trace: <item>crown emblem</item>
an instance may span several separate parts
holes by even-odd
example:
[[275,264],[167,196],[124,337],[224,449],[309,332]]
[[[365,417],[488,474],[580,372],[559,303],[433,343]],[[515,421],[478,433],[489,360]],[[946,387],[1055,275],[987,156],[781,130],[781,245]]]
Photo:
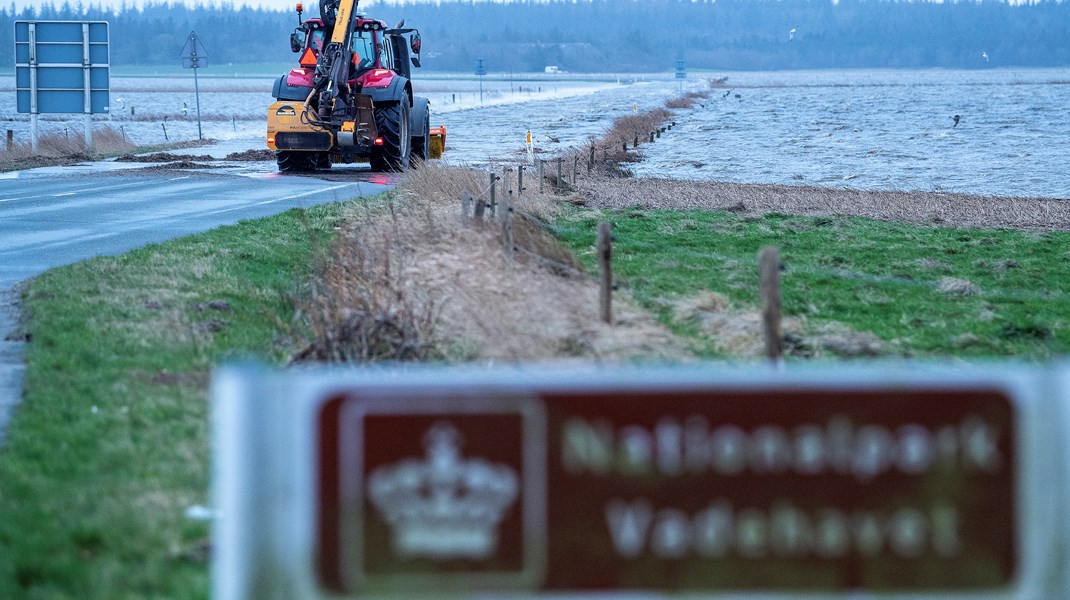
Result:
[[432,426],[424,435],[425,459],[406,459],[392,465],[380,467],[371,472],[368,481],[368,492],[372,503],[392,530],[394,552],[403,557],[486,559],[494,553],[498,540],[498,527],[506,511],[518,498],[518,479],[516,473],[506,465],[494,464],[479,458],[463,459],[460,452],[461,434],[456,428],[443,421]]

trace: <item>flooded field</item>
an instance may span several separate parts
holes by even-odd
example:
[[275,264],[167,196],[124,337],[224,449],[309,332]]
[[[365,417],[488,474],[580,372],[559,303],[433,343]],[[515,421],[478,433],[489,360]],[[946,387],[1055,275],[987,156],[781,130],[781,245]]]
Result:
[[[176,77],[111,77],[110,114],[93,116],[94,126],[113,126],[137,144],[148,145],[198,138],[197,115],[197,98],[193,76],[188,72]],[[430,98],[434,116],[461,111],[468,114],[476,127],[471,132],[485,138],[488,132],[482,116],[476,119],[470,110],[482,108],[493,111],[494,107],[554,101],[588,95],[597,91],[626,86],[630,82],[613,75],[547,78],[535,76],[486,78],[481,87],[478,78],[462,75],[436,74],[413,81],[416,93]],[[202,137],[220,140],[264,137],[266,107],[274,101],[270,93],[275,76],[230,78],[200,76],[199,81]],[[13,76],[0,76],[0,128],[14,130],[15,140],[27,140],[29,136],[29,116],[16,113]],[[75,136],[83,131],[81,115],[40,115],[39,126],[42,134],[54,133]],[[468,121],[469,117],[444,121],[436,116],[433,123],[457,126]],[[519,122],[529,121],[513,109],[506,112]],[[491,128],[497,127],[501,121],[494,118]]]

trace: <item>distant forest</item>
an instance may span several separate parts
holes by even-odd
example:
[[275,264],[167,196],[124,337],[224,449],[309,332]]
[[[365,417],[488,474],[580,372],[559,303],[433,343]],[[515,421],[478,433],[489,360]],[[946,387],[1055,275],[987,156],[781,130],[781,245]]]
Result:
[[[823,68],[988,68],[1014,66],[1070,66],[1070,1],[1043,0],[1017,5],[991,0],[934,3],[921,1],[861,0],[770,0],[613,0],[470,2],[444,0],[440,3],[370,4],[361,8],[392,25],[402,17],[422,31],[425,67],[436,70],[471,71],[477,58],[484,58],[489,72],[540,72],[549,64],[571,72],[614,71],[654,72],[672,70],[677,60],[684,59],[688,68],[747,70]],[[180,51],[189,32],[195,30],[207,48],[211,65],[295,61],[288,47],[288,34],[298,21],[294,12],[232,7],[190,8],[183,5],[151,4],[141,9],[124,8],[111,12],[95,7],[64,2],[59,8],[49,3],[17,12],[13,6],[0,11],[0,55],[10,62],[14,20],[108,20],[111,24],[112,64],[116,66],[178,64]],[[305,17],[319,15],[310,2]]]

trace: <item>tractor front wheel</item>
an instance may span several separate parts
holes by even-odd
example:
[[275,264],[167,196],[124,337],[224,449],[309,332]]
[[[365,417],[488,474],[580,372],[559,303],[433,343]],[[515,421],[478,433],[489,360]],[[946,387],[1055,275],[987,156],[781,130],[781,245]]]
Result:
[[377,106],[374,112],[375,121],[379,136],[382,140],[382,144],[373,146],[370,156],[370,163],[373,171],[399,171],[405,169],[409,164],[410,160],[411,146],[409,114],[409,106],[407,98],[403,98],[400,102]]
[[315,170],[317,165],[317,155],[309,152],[300,152],[280,150],[276,155],[278,168],[281,173],[301,173]]
[[316,155],[316,161],[315,165],[316,169],[321,170],[329,170],[332,164],[330,152],[321,152]]

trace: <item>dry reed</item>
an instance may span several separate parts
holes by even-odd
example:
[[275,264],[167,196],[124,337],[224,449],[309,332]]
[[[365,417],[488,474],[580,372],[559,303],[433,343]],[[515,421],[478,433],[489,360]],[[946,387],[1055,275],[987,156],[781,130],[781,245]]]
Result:
[[[481,224],[461,216],[462,191],[487,200],[489,183],[484,172],[430,163],[408,174],[395,195],[384,207],[352,214],[324,264],[303,312],[315,339],[297,359],[359,360],[439,358],[447,360],[531,360],[582,357],[610,360],[642,357],[686,358],[685,346],[650,317],[622,300],[613,327],[598,320],[598,291],[593,279],[581,273],[573,257],[547,233],[543,223],[560,209],[550,195],[531,192],[513,200],[515,258],[509,262],[503,249],[500,222],[489,215]],[[387,340],[372,339],[375,333],[387,333]],[[367,324],[370,314],[381,315]]]
[[88,153],[85,148],[84,135],[80,132],[72,135],[50,134],[40,136],[37,151],[32,150],[30,141],[15,141],[11,148],[6,147],[0,150],[0,163],[23,161],[36,158],[53,158],[88,159],[93,154],[113,153],[133,149],[135,145],[127,141],[120,131],[110,127],[94,128],[92,149]]

